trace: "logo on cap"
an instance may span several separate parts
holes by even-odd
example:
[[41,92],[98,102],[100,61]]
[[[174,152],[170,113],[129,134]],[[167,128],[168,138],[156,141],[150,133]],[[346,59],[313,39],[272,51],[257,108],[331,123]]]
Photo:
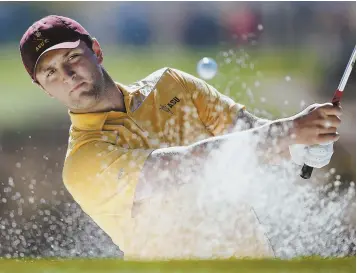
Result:
[[42,38],[42,33],[40,31],[36,31],[38,32],[35,32],[35,36],[34,41],[38,41],[40,42],[36,47],[36,52],[38,52],[43,46],[44,48],[44,45],[50,42],[50,40],[45,38]]

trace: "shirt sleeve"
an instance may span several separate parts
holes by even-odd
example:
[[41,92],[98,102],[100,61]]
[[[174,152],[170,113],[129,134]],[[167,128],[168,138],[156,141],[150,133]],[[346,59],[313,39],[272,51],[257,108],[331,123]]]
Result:
[[81,207],[112,239],[117,244],[122,248],[126,231],[130,224],[131,220],[131,214],[136,187],[142,169],[145,161],[153,150],[127,149],[116,146],[110,143],[101,141],[88,142],[81,146],[75,152],[68,154],[64,165],[63,174],[64,184],[72,195],[74,199]]
[[191,95],[192,100],[198,112],[199,117],[209,131],[214,135],[221,135],[227,132],[233,128],[238,117],[239,112],[245,109],[245,106],[236,102],[227,96],[222,94],[213,87],[204,81],[187,73],[175,69],[173,71],[174,75]]

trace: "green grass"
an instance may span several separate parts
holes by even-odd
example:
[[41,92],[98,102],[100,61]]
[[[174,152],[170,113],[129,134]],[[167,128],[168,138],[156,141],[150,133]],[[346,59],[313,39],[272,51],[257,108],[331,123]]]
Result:
[[[5,129],[26,127],[38,123],[46,122],[54,117],[66,117],[66,109],[54,100],[50,98],[35,85],[31,81],[22,64],[16,45],[6,45],[0,51],[1,66],[0,71],[0,87],[2,98],[0,102],[0,128]],[[133,48],[111,47],[103,47],[104,53],[104,65],[114,80],[127,84],[142,78],[156,70],[163,67],[173,67],[187,72],[197,76],[196,71],[196,65],[198,60],[205,56],[211,56],[221,63],[227,58],[222,57],[223,48],[205,49],[190,49],[169,47],[155,48]],[[233,63],[219,65],[219,74],[210,83],[217,87],[223,93],[229,82],[239,76],[239,83],[232,84],[230,96],[235,99],[239,98],[242,103],[249,106],[245,93],[241,92],[241,85],[242,81],[251,86],[257,78],[257,71],[261,72],[265,77],[278,77],[283,78],[287,74],[295,76],[300,76],[312,81],[318,79],[320,70],[315,56],[308,52],[302,50],[298,51],[278,50],[274,51],[247,51],[255,66],[254,70],[248,69],[235,70],[238,66]],[[255,95],[259,98],[259,90],[253,90]],[[267,110],[272,111],[268,104],[263,106]]]
[[314,258],[290,260],[221,260],[199,261],[178,261],[156,262],[141,262],[123,261],[111,259],[102,259],[98,260],[92,259],[66,259],[62,260],[58,259],[48,260],[49,259],[31,260],[0,260],[0,273],[10,272],[23,273],[21,272],[42,273],[82,273],[86,272],[106,273],[123,272],[128,273],[135,272],[158,272],[163,273],[167,272],[202,273],[226,272],[257,273],[340,273],[356,272],[356,260],[354,256],[353,258],[325,259]]

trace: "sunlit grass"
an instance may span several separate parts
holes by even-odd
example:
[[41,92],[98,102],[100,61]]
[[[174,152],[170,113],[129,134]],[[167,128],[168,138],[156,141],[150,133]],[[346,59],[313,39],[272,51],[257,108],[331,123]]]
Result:
[[205,272],[210,273],[217,272],[266,273],[284,273],[288,272],[305,273],[344,273],[355,272],[356,268],[356,261],[354,256],[349,258],[331,259],[312,258],[288,260],[238,260],[234,259],[230,260],[187,261],[146,262],[123,261],[114,259],[67,259],[62,260],[58,259],[47,259],[31,260],[27,259],[19,260],[0,260],[0,272],[14,272],[18,273],[27,272],[41,272],[52,273],[59,272],[63,273],[106,272],[124,272],[128,273],[145,272],[158,272],[162,273],[169,272],[179,272],[190,273]]

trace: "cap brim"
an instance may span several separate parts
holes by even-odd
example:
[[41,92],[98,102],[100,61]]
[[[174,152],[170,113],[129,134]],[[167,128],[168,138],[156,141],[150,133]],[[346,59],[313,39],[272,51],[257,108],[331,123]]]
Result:
[[77,48],[80,44],[81,39],[73,42],[65,42],[58,44],[55,45],[47,49],[43,52],[41,54],[37,59],[36,63],[35,64],[33,72],[34,77],[35,79],[36,70],[37,64],[38,66],[39,61],[44,54],[50,51],[58,49],[72,49]]

